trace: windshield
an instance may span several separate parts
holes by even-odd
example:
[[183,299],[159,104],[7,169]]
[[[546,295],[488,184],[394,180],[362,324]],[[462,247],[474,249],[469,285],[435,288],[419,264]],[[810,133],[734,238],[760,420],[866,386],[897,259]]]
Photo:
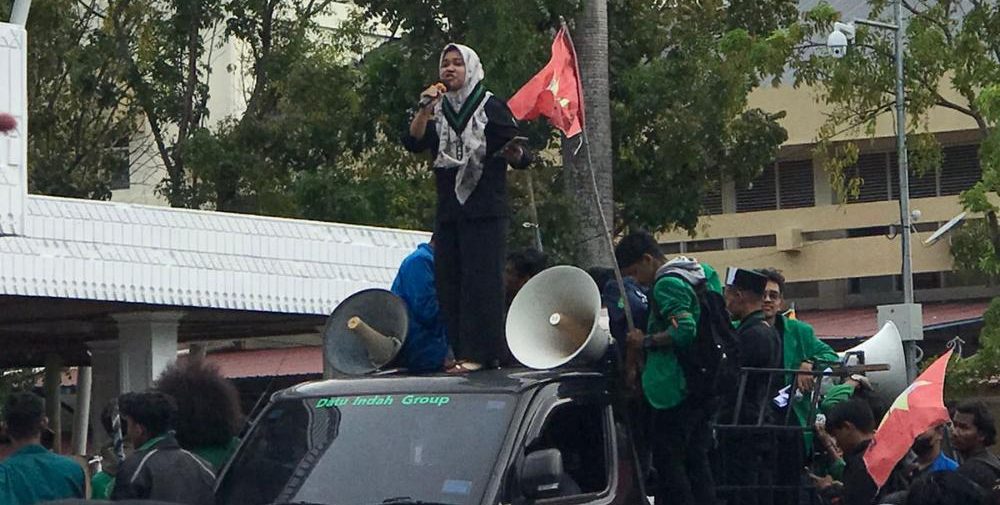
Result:
[[408,497],[415,500],[453,504],[474,504],[480,501],[508,427],[515,397],[503,395],[462,394],[399,394],[315,398],[277,402],[264,412],[219,485],[218,505],[260,505],[278,502],[312,502],[333,505],[378,505],[389,498]]

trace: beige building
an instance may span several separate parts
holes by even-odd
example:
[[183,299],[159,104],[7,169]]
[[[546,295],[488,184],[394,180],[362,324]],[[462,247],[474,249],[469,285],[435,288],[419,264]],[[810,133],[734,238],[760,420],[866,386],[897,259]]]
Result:
[[[824,170],[813,154],[816,137],[825,115],[813,89],[769,88],[758,89],[751,97],[751,106],[770,111],[787,111],[782,123],[789,135],[777,162],[746,188],[730,182],[704,202],[704,212],[694,237],[682,231],[661,234],[659,239],[669,254],[686,253],[715,266],[776,267],[783,271],[789,282],[786,299],[794,300],[799,312],[822,309],[827,312],[812,313],[819,334],[831,337],[861,336],[861,329],[844,324],[846,311],[866,319],[865,328],[874,328],[875,305],[901,302],[901,251],[898,172],[892,111],[880,117],[874,138],[854,139],[861,152],[857,164],[847,172],[864,180],[858,198],[841,204]],[[932,244],[925,242],[939,227],[963,211],[957,196],[980,178],[981,170],[978,158],[979,133],[972,119],[952,111],[938,108],[931,115],[930,126],[944,148],[941,170],[910,179],[911,210],[921,211],[911,240],[916,301],[925,304],[925,327],[981,317],[984,300],[1000,292],[980,278],[959,275],[953,271],[949,232]]]

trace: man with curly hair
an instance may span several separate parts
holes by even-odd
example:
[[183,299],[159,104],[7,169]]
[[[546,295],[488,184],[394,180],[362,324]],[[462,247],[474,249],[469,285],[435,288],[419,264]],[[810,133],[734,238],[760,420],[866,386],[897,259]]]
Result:
[[192,452],[210,463],[216,471],[220,471],[233,453],[238,443],[237,437],[243,418],[238,392],[232,382],[222,375],[217,366],[196,357],[170,364],[153,383],[154,390],[162,392],[172,397],[177,404],[176,437],[181,447]]

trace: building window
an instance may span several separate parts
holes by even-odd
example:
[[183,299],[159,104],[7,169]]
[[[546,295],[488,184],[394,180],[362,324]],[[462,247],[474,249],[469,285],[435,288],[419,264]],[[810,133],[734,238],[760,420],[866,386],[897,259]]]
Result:
[[708,240],[700,240],[687,242],[685,252],[692,253],[724,250],[724,243],[723,239],[710,239]]
[[666,255],[673,255],[680,254],[684,251],[682,251],[681,242],[675,242],[671,243],[663,243],[659,244],[661,252]]
[[777,191],[776,170],[774,165],[770,165],[763,170],[762,174],[745,186],[736,188],[736,212],[748,212],[768,210],[773,210],[777,208]]
[[762,174],[745,187],[737,188],[736,193],[736,212],[744,212],[811,207],[815,205],[814,176],[811,160],[780,161],[774,165],[766,167]]
[[898,276],[890,275],[884,276],[849,278],[849,294],[873,294],[899,291],[897,280]]
[[701,215],[717,215],[723,213],[723,203],[721,186],[717,186],[708,190],[703,197],[702,204]]
[[917,273],[913,274],[913,288],[916,290],[937,289],[942,287],[942,276],[940,272],[927,272],[925,273]]
[[772,247],[776,245],[776,236],[772,234],[773,235],[765,235],[745,237],[740,237],[738,240],[738,248],[742,249],[751,248]]
[[777,164],[778,192],[778,209],[802,208],[815,206],[814,174],[812,160],[798,160],[794,161],[782,161]]
[[819,283],[818,281],[806,281],[804,282],[792,282],[786,283],[783,298],[786,300],[798,300],[812,298],[817,298],[820,296]]
[[114,161],[114,165],[110,171],[109,186],[111,190],[116,190],[129,189],[130,185],[130,157],[129,140],[126,138],[117,142],[114,146],[109,149],[109,153]]
[[850,201],[854,203],[884,201],[889,200],[889,162],[887,153],[873,153],[859,155],[857,163],[848,170],[847,176],[861,179],[861,184],[857,198]]
[[[942,165],[940,170],[918,176],[911,171],[909,179],[910,198],[920,198],[951,195],[956,195],[969,188],[981,178],[982,173],[978,155],[979,145],[946,146],[942,151]],[[847,169],[847,175],[862,178],[862,183],[859,196],[848,203],[872,202],[898,199],[900,194],[897,152],[871,153],[860,155],[856,165]]]
[[969,188],[979,181],[982,176],[982,171],[979,158],[979,145],[963,145],[961,146],[953,146],[944,148],[943,153],[942,169],[940,174],[939,195],[956,195]]

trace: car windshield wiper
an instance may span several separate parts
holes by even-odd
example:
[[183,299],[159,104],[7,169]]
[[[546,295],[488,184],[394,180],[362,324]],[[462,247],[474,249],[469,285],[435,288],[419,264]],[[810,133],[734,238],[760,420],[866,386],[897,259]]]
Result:
[[410,497],[402,496],[404,497],[399,497],[387,498],[377,505],[455,505],[449,503],[430,501],[415,500]]

